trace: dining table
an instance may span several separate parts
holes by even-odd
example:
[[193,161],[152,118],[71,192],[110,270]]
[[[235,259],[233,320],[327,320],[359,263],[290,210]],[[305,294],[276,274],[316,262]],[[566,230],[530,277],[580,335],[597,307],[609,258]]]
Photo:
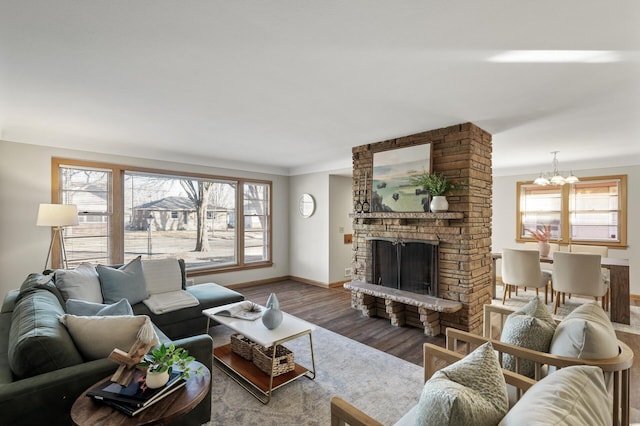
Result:
[[[629,260],[619,258],[601,257],[601,267],[610,270],[610,317],[611,321],[623,324],[630,324],[630,294],[629,271]],[[496,299],[496,266],[497,260],[502,258],[502,253],[498,252],[492,253],[492,297]],[[541,257],[539,262],[544,263],[553,264],[553,257]]]

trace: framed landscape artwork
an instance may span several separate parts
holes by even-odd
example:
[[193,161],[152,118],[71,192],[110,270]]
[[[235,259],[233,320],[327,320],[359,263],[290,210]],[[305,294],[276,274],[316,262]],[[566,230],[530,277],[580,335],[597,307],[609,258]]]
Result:
[[419,186],[412,185],[410,181],[411,177],[431,171],[431,144],[424,144],[415,146],[373,153],[373,178],[371,190],[371,212],[424,212],[429,210],[429,195]]

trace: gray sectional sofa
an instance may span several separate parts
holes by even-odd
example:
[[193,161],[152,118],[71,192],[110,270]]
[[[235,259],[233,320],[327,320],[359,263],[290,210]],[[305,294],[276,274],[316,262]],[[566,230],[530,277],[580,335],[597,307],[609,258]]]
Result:
[[[0,423],[13,425],[60,424],[71,424],[70,411],[75,400],[88,387],[113,373],[119,365],[106,358],[91,360],[84,359],[68,330],[58,319],[66,313],[65,300],[53,280],[41,274],[30,274],[19,289],[11,291],[5,297],[0,314]],[[176,310],[162,314],[153,314],[144,303],[131,304],[135,315],[149,315],[154,325],[160,342],[172,341],[178,346],[186,348],[195,358],[211,370],[212,366],[212,339],[206,332],[206,317],[200,312],[205,309],[242,300],[243,296],[239,293],[212,283],[184,287],[184,269],[182,266],[183,288],[198,299],[198,305]],[[210,421],[211,399],[210,392],[195,409],[181,418],[179,424],[201,424]]]

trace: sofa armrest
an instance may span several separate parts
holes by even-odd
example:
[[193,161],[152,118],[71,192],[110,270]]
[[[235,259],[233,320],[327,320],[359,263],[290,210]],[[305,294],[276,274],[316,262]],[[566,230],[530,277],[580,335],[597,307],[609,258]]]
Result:
[[173,341],[176,347],[182,347],[188,351],[189,355],[195,357],[195,359],[207,367],[211,372],[213,356],[213,339],[207,334],[193,336],[184,338]]
[[0,311],[2,313],[12,312],[15,306],[15,303],[20,292],[16,289],[8,291],[3,301],[2,307]]
[[358,409],[340,397],[334,396],[331,400],[331,426],[342,426],[346,425],[357,426],[382,426],[382,424]]
[[70,411],[75,399],[83,393],[87,388],[115,372],[118,365],[107,359],[101,359],[68,367],[9,383],[0,385],[0,412],[2,416],[3,423],[10,424],[48,424],[54,419],[61,422],[71,423]]

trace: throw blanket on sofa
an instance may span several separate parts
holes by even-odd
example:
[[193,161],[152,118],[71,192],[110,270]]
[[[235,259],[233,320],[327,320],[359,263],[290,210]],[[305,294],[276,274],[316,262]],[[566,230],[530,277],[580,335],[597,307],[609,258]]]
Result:
[[199,303],[198,299],[185,290],[173,291],[153,294],[142,302],[155,314],[162,314],[188,307],[197,306]]

